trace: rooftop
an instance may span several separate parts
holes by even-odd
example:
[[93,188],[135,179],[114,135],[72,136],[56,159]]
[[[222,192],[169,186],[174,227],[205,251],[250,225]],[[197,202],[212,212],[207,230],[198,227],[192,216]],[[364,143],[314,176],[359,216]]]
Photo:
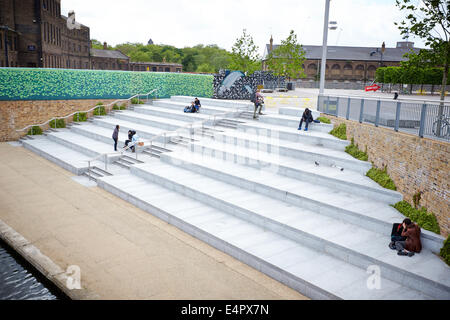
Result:
[[[380,48],[374,47],[364,47],[342,46],[327,46],[327,59],[334,60],[347,60],[370,61],[374,61],[379,62],[381,58]],[[421,49],[418,48],[406,47],[401,47],[397,46],[396,48],[386,48],[383,57],[383,61],[399,62],[406,60],[403,56],[404,54],[409,52],[412,50],[417,52]],[[320,60],[322,57],[322,46],[310,45],[303,45],[306,55],[306,59],[313,60]],[[267,43],[265,50],[264,58],[265,60],[270,52],[270,45]],[[272,49],[275,49],[280,46],[274,44]]]
[[96,57],[104,58],[121,59],[129,60],[129,57],[122,53],[121,51],[117,50],[112,50],[96,49],[90,48],[91,56]]

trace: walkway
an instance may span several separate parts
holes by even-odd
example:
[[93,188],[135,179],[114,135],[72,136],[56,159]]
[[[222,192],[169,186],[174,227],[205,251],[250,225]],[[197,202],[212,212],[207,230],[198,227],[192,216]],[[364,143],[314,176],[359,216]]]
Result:
[[81,269],[81,285],[91,295],[96,295],[101,299],[308,299],[295,291],[202,242],[105,191],[97,187],[86,187],[74,181],[73,174],[21,147],[15,147],[7,143],[0,143],[0,219],[33,243],[41,252],[49,257],[64,270],[70,265],[78,265]]

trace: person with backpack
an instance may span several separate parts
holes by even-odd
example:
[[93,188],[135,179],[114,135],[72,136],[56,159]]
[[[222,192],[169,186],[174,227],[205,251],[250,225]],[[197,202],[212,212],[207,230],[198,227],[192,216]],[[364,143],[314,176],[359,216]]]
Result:
[[116,125],[116,126],[114,130],[112,136],[113,141],[114,139],[114,151],[117,151],[117,146],[119,133],[119,129],[120,129],[119,125]]
[[308,130],[308,126],[310,122],[313,122],[313,118],[312,113],[308,108],[306,108],[302,115],[302,117],[299,124],[298,130],[301,130],[303,122],[304,120],[306,124],[305,128],[305,132],[306,131]]

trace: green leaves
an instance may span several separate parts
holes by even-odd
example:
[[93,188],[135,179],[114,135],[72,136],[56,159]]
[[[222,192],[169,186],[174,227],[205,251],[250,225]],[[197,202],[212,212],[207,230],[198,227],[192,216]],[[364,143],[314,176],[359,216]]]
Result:
[[341,123],[340,125],[336,127],[332,130],[329,133],[334,136],[342,140],[347,140],[346,131],[346,125],[345,123]]
[[241,37],[237,38],[232,48],[232,53],[230,54],[231,60],[229,67],[232,70],[241,71],[250,75],[256,71],[261,69],[261,59],[258,53],[259,48],[255,44],[252,36],[246,33],[246,29],[243,29],[243,33]]
[[305,56],[305,52],[302,47],[297,41],[297,36],[292,29],[289,35],[284,41],[283,39],[280,46],[279,46],[270,53],[268,57],[267,64],[269,68],[275,75],[279,76],[283,76],[290,79],[295,79],[307,77],[305,73],[304,74],[303,64],[306,59]]
[[366,177],[367,176],[376,182],[381,186],[388,189],[393,190],[397,190],[397,189],[393,181],[390,177],[387,172],[387,168],[382,169],[378,169],[378,168],[373,167],[366,173]]
[[434,214],[430,212],[427,212],[427,209],[423,207],[421,209],[417,209],[411,206],[407,201],[401,201],[392,206],[407,217],[409,217],[412,221],[416,222],[419,226],[426,230],[434,232],[440,235],[440,228],[436,218]]

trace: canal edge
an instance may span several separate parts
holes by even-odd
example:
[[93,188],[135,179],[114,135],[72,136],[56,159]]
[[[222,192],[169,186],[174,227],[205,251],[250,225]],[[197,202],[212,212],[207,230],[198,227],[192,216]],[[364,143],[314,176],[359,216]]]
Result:
[[89,291],[85,288],[79,289],[68,289],[67,282],[70,276],[63,269],[47,256],[42,253],[38,248],[16,231],[0,219],[0,238],[29,263],[40,273],[60,290],[68,297],[73,300],[95,300],[100,299],[99,295]]

